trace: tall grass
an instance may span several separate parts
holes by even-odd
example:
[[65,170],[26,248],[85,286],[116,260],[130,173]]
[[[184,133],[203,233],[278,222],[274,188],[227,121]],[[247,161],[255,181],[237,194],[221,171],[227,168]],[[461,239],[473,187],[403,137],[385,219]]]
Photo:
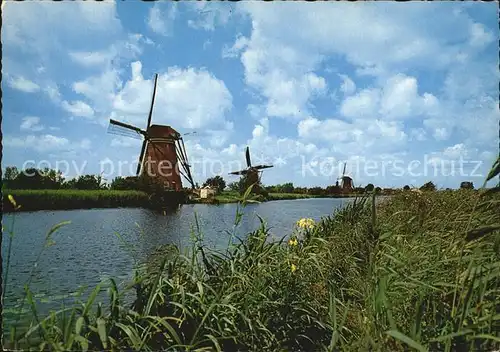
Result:
[[[498,187],[489,191],[409,192],[399,194],[375,206],[375,195],[358,199],[315,224],[301,222],[288,241],[269,242],[269,233],[264,220],[258,230],[239,240],[234,230],[227,251],[208,250],[200,244],[200,228],[194,228],[195,242],[189,257],[172,247],[157,253],[141,268],[134,282],[137,297],[132,307],[124,306],[116,285],[112,280],[107,307],[93,305],[99,286],[87,301],[63,314],[55,313],[45,318],[38,317],[28,332],[16,337],[14,342],[48,350],[135,350],[304,351],[409,351],[491,351],[500,347],[500,215],[498,208],[500,191]],[[488,177],[492,178],[499,173],[497,166]],[[36,344],[29,339],[36,334],[40,336]],[[242,217],[239,210],[234,223]]]
[[9,211],[14,210],[7,198],[8,194],[13,195],[19,204],[23,204],[21,210],[44,210],[67,209],[96,208],[121,207],[139,207],[147,205],[149,201],[146,193],[138,191],[91,190],[3,190],[3,198],[4,210]]

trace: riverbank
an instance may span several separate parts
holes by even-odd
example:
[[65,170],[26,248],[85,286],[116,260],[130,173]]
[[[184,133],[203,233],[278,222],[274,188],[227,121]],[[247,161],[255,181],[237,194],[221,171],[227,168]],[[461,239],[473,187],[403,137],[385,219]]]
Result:
[[472,350],[481,351],[498,349],[500,337],[500,258],[497,251],[500,241],[500,215],[497,211],[500,194],[461,190],[437,192],[407,192],[396,195],[375,207],[370,198],[358,199],[318,223],[302,219],[288,242],[281,244],[268,241],[268,230],[265,226],[248,236],[244,243],[232,246],[223,254],[193,245],[194,261],[182,256],[172,247],[160,249],[138,273],[136,281],[137,299],[132,310],[121,304],[119,291],[111,284],[108,310],[94,307],[90,298],[83,311],[76,307],[65,315],[57,314],[46,319],[43,327],[31,329],[29,336],[19,336],[22,343],[40,334],[45,343],[58,345],[67,350],[95,349],[132,350],[189,349],[230,350],[342,350],[405,351],[409,346],[414,350]]
[[[269,193],[267,199],[262,201],[288,200],[300,199],[323,198],[351,198],[357,196],[349,194],[332,196],[318,195],[304,194],[296,193]],[[225,191],[215,196],[216,203],[238,203],[241,199],[241,195],[236,191]]]
[[12,195],[16,201],[21,207],[18,211],[57,210],[104,208],[137,207],[148,207],[150,202],[146,193],[138,191],[89,190],[3,190],[3,212],[12,212],[14,209],[7,195]]
[[[151,207],[151,202],[145,192],[135,191],[91,190],[3,190],[3,212],[12,212],[14,209],[8,198],[9,193],[22,205],[18,211],[61,210],[85,209],[100,208],[120,208],[135,207],[146,208]],[[261,201],[288,200],[314,198],[327,198],[324,196],[320,196],[304,194],[286,193],[270,193],[267,200],[259,199]],[[241,195],[237,192],[225,191],[215,197],[215,204],[236,203],[241,200]],[[190,203],[204,203],[211,204],[212,202],[203,202],[203,200],[195,200]],[[336,198],[352,197],[350,194]]]

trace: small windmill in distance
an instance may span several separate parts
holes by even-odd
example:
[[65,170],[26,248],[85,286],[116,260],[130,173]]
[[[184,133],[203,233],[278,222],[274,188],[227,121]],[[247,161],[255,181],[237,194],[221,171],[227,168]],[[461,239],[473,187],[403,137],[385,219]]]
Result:
[[[260,187],[260,181],[263,169],[270,168],[274,165],[262,165],[252,166],[250,156],[249,148],[247,145],[245,153],[246,158],[247,168],[239,171],[231,172],[230,175],[241,175],[244,179],[243,192],[254,183],[259,191]],[[255,186],[254,189],[255,191]]]
[[337,182],[337,184],[339,179],[341,183],[340,184],[341,190],[344,192],[350,192],[354,189],[353,180],[350,176],[348,176],[345,174],[346,170],[346,163],[345,161],[344,166],[342,176],[338,178]]

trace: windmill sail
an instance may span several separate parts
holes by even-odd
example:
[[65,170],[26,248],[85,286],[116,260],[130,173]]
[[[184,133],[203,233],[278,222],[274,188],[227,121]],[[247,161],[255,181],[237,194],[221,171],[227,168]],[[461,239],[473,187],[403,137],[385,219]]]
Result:
[[127,126],[127,127],[123,126],[123,124],[118,121],[112,120],[111,120],[109,125],[108,126],[107,132],[111,134],[116,135],[134,138],[135,139],[142,139],[144,138],[144,134],[140,132],[136,129],[132,129]]

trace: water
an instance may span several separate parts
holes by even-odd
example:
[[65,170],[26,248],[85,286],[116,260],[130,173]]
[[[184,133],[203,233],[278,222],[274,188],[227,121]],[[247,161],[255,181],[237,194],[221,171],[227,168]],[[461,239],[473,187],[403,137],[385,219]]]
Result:
[[[191,242],[190,232],[195,225],[195,213],[205,242],[208,247],[225,248],[229,238],[227,231],[232,229],[236,212],[236,204],[226,204],[217,206],[198,204],[182,206],[174,212],[164,215],[144,209],[104,209],[57,211],[45,211],[11,214],[4,214],[3,219],[4,231],[2,244],[3,270],[3,278],[5,274],[8,240],[7,230],[12,229],[12,220],[15,215],[14,234],[7,291],[4,296],[4,318],[9,321],[8,313],[14,308],[16,301],[23,297],[23,286],[28,280],[36,258],[44,246],[45,236],[52,226],[63,221],[71,221],[71,224],[62,227],[53,235],[54,245],[45,249],[33,273],[31,291],[36,294],[38,307],[43,313],[49,309],[59,309],[64,302],[68,303],[69,299],[60,297],[75,291],[82,286],[89,286],[88,292],[101,281],[109,277],[115,278],[118,283],[123,283],[132,278],[134,263],[133,257],[121,243],[115,232],[132,245],[139,258],[144,259],[158,246],[164,244],[175,244],[185,249]],[[308,217],[318,220],[322,217],[332,214],[333,210],[340,207],[351,199],[331,199],[318,199],[286,200],[247,205],[243,219],[237,230],[237,236],[244,236],[260,226],[259,215],[267,221],[271,234],[279,238],[290,233],[298,219]],[[45,301],[47,297],[52,297],[50,302]],[[105,293],[100,298],[105,299]]]

